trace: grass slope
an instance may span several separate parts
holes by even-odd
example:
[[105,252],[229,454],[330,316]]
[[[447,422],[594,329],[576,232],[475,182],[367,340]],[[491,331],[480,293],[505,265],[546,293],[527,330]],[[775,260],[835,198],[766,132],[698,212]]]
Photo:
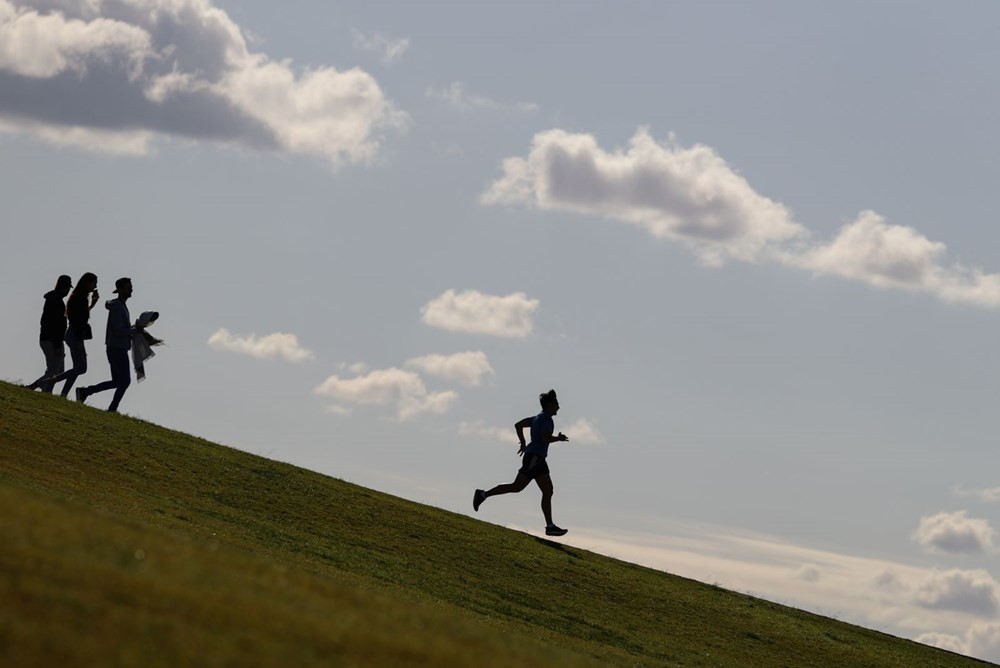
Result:
[[380,493],[123,416],[111,414],[0,382],[0,663],[7,665],[493,665],[752,666],[969,666],[986,663],[577,549]]

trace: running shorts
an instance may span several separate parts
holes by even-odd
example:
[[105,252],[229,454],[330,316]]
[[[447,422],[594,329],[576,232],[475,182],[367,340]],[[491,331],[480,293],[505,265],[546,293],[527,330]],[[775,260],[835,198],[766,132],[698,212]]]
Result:
[[546,461],[546,457],[539,455],[525,453],[523,457],[522,465],[519,471],[519,475],[524,475],[530,480],[534,479],[541,475],[548,475],[550,472]]

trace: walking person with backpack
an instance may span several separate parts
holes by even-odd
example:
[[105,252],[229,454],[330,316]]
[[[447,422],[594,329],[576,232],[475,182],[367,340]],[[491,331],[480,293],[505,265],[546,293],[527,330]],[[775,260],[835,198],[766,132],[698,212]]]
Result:
[[[534,479],[542,493],[541,507],[546,523],[545,534],[551,536],[563,536],[568,531],[555,525],[552,519],[551,501],[554,491],[549,468],[546,461],[549,443],[568,441],[568,437],[561,432],[553,436],[554,424],[553,417],[558,413],[560,406],[554,389],[539,395],[542,411],[537,415],[524,418],[514,425],[520,444],[518,455],[523,457],[522,465],[513,482],[496,486],[488,490],[477,489],[474,494],[473,509],[478,512],[480,505],[489,497],[520,492]],[[526,444],[524,433],[524,429],[529,429],[531,441]]]

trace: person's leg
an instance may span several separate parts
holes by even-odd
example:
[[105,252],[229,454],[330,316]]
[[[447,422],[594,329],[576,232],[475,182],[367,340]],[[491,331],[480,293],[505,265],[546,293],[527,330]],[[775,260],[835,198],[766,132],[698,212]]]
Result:
[[26,387],[32,390],[38,389],[48,377],[48,370],[50,366],[50,342],[45,341],[41,341],[39,345],[42,351],[46,361],[46,371],[38,378]]
[[111,389],[117,389],[117,384],[114,374],[114,368],[115,364],[112,360],[114,359],[113,349],[107,348],[106,355],[112,374],[112,379],[90,386],[77,388],[77,397],[78,401],[82,401],[92,395]]
[[514,481],[510,483],[498,485],[487,491],[477,489],[474,494],[473,501],[473,508],[477,511],[482,503],[490,496],[501,495],[511,493],[517,493],[523,490],[538,473],[548,471],[544,468],[544,458],[525,454],[521,467]]
[[63,342],[50,342],[50,348],[51,352],[48,360],[49,368],[45,371],[51,378],[42,383],[41,388],[43,392],[52,393],[55,383],[50,379],[63,373],[65,369],[65,350]]
[[50,379],[64,372],[64,364],[65,352],[61,342],[57,343],[49,341],[41,341],[40,345],[46,360],[46,369],[44,374],[28,386],[31,389],[40,389],[44,392],[52,393],[54,383]]
[[484,498],[497,495],[501,495],[511,493],[517,493],[523,490],[530,482],[530,478],[519,472],[513,483],[502,484],[498,485],[484,493]]
[[546,523],[547,528],[553,526],[551,502],[554,490],[552,481],[549,473],[536,477],[536,482],[542,493],[541,507]]
[[112,349],[108,348],[108,356],[111,366],[112,378],[116,386],[115,392],[112,401],[107,410],[110,412],[117,412],[120,401],[131,383],[131,371],[130,371],[128,350],[124,349]]
[[50,380],[54,384],[64,380],[65,383],[61,391],[61,396],[67,397],[73,385],[78,377],[87,371],[87,359],[84,341],[67,340],[67,345],[71,354],[72,364],[72,368]]

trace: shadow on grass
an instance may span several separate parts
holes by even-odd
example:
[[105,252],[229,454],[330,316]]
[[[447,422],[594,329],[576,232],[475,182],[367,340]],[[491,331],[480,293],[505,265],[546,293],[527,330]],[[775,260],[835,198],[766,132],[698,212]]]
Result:
[[566,546],[560,543],[535,536],[535,540],[539,543],[545,546],[563,553],[573,558],[579,559],[580,555],[567,548]]

